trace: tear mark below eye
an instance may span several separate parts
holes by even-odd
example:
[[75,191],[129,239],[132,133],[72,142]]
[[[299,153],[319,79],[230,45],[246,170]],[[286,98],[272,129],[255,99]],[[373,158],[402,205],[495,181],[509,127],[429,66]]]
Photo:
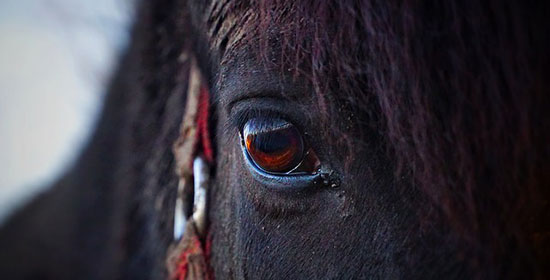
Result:
[[332,188],[335,189],[340,187],[341,183],[339,176],[336,175],[336,171],[335,173],[334,170],[326,171],[319,170],[318,173],[319,173],[319,177],[317,179],[314,183],[314,184]]

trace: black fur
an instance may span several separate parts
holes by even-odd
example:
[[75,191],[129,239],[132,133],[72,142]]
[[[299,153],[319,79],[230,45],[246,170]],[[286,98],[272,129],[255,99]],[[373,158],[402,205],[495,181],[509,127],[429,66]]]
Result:
[[[190,55],[197,57],[214,99],[212,126],[217,154],[209,211],[213,246],[212,265],[217,279],[350,279],[395,278],[418,279],[486,279],[547,278],[549,258],[549,137],[548,88],[550,33],[548,4],[541,3],[408,1],[195,1],[161,0],[140,2],[130,47],[122,58],[95,133],[78,162],[54,187],[13,216],[0,231],[0,275],[7,279],[164,279],[164,253],[171,240],[173,211],[177,182],[170,146],[177,137],[184,106]],[[268,189],[250,174],[239,147],[238,130],[230,121],[241,116],[230,107],[248,106],[261,114],[266,108],[286,117],[306,134],[325,168],[338,183],[338,188],[313,188],[297,193],[278,193]],[[258,96],[240,105],[234,99],[238,94]]]

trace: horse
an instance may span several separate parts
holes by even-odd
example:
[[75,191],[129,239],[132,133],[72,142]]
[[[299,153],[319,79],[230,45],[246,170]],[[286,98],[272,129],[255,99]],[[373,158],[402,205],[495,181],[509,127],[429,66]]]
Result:
[[[550,28],[548,21],[549,4],[506,1],[458,1],[296,0],[227,1],[140,0],[130,42],[112,79],[97,128],[75,165],[48,190],[16,213],[0,229],[0,271],[4,279],[177,279],[167,268],[166,257],[178,236],[182,173],[189,161],[180,162],[174,142],[182,137],[182,116],[192,109],[189,88],[201,87],[209,101],[197,111],[207,113],[191,150],[208,169],[208,189],[200,238],[206,272],[210,279],[546,279],[550,274],[549,112]],[[186,215],[194,208],[184,202]],[[192,76],[202,77],[193,85]]]

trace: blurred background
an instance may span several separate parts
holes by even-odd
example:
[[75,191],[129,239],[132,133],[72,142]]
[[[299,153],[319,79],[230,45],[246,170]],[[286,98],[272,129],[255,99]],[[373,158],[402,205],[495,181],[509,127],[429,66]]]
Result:
[[46,188],[74,161],[93,129],[110,76],[120,54],[127,44],[133,9],[133,0],[0,0],[0,224],[9,214]]

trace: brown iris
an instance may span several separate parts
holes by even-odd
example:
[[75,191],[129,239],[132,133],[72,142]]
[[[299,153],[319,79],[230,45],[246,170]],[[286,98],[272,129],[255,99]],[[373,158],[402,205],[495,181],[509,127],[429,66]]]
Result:
[[243,128],[243,140],[247,152],[256,165],[260,168],[268,172],[277,173],[287,173],[297,168],[304,158],[304,142],[300,133],[296,127],[290,123],[282,119],[264,118],[255,118],[248,121]]

